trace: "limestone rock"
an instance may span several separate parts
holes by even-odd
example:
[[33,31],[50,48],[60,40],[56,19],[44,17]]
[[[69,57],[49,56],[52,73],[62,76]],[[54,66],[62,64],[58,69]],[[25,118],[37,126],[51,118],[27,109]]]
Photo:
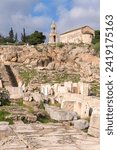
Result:
[[6,61],[19,64],[23,64],[20,67],[23,65],[29,65],[26,67],[44,67],[45,69],[52,70],[62,71],[64,70],[72,72],[70,73],[76,72],[79,74],[80,74],[82,80],[85,81],[85,80],[88,81],[99,80],[99,59],[97,56],[93,56],[91,52],[91,48],[85,45],[81,45],[81,46],[71,44],[65,45],[61,48],[57,46],[53,46],[44,44],[42,44],[35,46],[35,47],[23,45],[24,46],[0,46],[0,61],[2,62],[6,62]]
[[95,110],[92,114],[90,121],[89,129],[88,130],[88,134],[94,136],[95,137],[99,137],[100,135],[100,116],[99,111],[97,111]]
[[79,119],[81,120],[75,120],[73,121],[74,127],[82,130],[83,129],[87,129],[89,126],[89,124],[87,120]]
[[59,108],[53,106],[45,105],[45,109],[52,119],[59,121],[66,121],[73,120],[77,118],[77,113],[73,112],[65,111]]
[[55,66],[55,64],[56,63],[53,62],[49,63],[47,67],[49,70],[53,70]]
[[31,95],[34,101],[39,102],[42,100],[42,97],[40,93],[36,92],[32,93],[31,94]]
[[12,131],[13,130],[9,127],[8,122],[0,122],[0,139],[10,135]]
[[27,114],[25,119],[29,122],[33,123],[37,121],[37,116],[36,116],[32,114]]

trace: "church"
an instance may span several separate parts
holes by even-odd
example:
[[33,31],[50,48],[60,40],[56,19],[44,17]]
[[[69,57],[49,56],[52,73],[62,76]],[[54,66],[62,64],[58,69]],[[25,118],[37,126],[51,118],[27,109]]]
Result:
[[81,43],[88,44],[90,45],[92,41],[93,37],[95,37],[95,30],[88,26],[84,26],[80,28],[73,29],[63,33],[59,36],[57,32],[57,26],[54,21],[51,26],[51,32],[49,36],[49,43],[59,43],[57,42],[66,43],[74,43],[79,44]]

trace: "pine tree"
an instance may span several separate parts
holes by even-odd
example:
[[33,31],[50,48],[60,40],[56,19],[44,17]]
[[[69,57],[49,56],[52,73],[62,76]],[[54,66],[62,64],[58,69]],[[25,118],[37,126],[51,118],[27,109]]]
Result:
[[22,42],[24,42],[25,44],[26,40],[26,37],[25,28],[23,28],[23,33],[21,33],[21,38]]
[[16,32],[14,39],[15,39],[15,42],[18,42],[18,37]]
[[11,30],[9,32],[9,42],[13,43],[14,41],[14,32],[11,26]]

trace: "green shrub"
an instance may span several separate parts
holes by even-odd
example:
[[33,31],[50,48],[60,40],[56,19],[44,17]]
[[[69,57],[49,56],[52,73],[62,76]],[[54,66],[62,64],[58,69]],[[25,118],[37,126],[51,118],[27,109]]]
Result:
[[23,101],[23,99],[21,99],[17,101],[17,105],[20,106],[24,106]]
[[100,94],[100,84],[98,82],[94,81],[95,82],[91,83],[90,95],[93,96],[98,96],[99,98]]
[[61,107],[61,104],[58,102],[56,100],[54,104],[53,105],[50,101],[49,105],[59,107]]
[[3,105],[10,105],[10,101],[9,100],[10,96],[8,91],[4,89],[0,91],[0,103],[1,107]]
[[57,73],[55,77],[56,77],[55,80],[57,83],[62,83],[66,81],[79,82],[80,80],[80,75],[78,74],[70,74],[65,71],[61,73]]
[[2,110],[0,110],[0,121],[6,121],[10,123],[8,124],[13,124],[13,120],[10,118],[8,118],[8,115],[10,115],[10,113],[6,111]]
[[94,47],[95,52],[99,57],[100,53],[100,42],[99,42],[95,44]]
[[38,115],[37,120],[42,123],[47,123],[52,122],[53,123],[57,123],[58,121],[51,119],[48,113],[46,111],[43,113],[44,114],[39,116]]
[[45,102],[41,101],[38,108],[41,109],[45,109],[44,104],[44,103]]
[[95,44],[99,42],[100,42],[100,30],[96,30],[95,32],[95,36],[92,41],[93,44]]
[[59,43],[56,45],[60,48],[64,47],[64,44],[63,43]]

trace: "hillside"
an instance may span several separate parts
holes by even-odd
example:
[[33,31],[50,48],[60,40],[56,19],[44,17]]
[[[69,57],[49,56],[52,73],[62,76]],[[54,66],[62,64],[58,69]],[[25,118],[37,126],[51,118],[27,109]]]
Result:
[[[20,73],[20,77],[23,77],[26,81],[28,84],[30,80],[35,80],[31,82],[34,82],[42,83],[49,82],[62,82],[66,81],[71,80],[75,82],[79,80],[86,82],[90,82],[97,81],[99,82],[99,57],[95,56],[92,48],[86,45],[74,45],[76,44],[64,45],[60,44],[56,46],[57,45],[53,45],[39,44],[41,45],[33,46],[14,46],[8,45],[10,46],[0,46],[0,55],[1,61],[0,59],[1,64],[8,64],[8,63],[16,70],[19,75]],[[26,71],[28,75],[29,76],[29,72],[31,74],[30,77],[25,78],[26,76]]]

